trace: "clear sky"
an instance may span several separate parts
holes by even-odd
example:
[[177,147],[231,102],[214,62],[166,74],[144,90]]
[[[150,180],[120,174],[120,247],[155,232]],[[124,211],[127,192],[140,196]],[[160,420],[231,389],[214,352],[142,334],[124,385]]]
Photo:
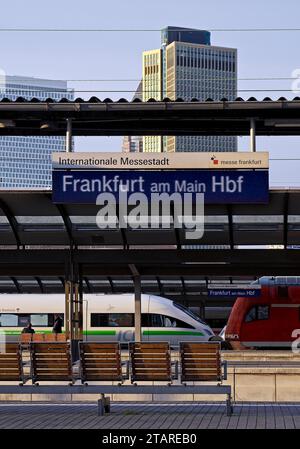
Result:
[[[168,25],[205,29],[244,28],[299,28],[300,0],[253,0],[249,2],[238,0],[153,0],[149,1],[125,0],[52,0],[48,2],[37,0],[12,0],[1,3],[0,28],[44,28],[151,29],[160,29]],[[141,55],[143,50],[158,48],[160,44],[160,32],[145,31],[140,32],[42,33],[13,33],[1,32],[1,68],[9,75],[19,75],[58,79],[139,79],[141,75]],[[265,77],[291,77],[293,71],[300,68],[300,53],[299,48],[300,32],[212,32],[211,40],[213,45],[234,47],[238,49],[238,78]],[[131,98],[132,92],[111,92],[114,90],[134,91],[138,81],[109,81],[105,82],[70,82],[69,86],[81,90],[102,90],[111,91],[94,93],[102,99],[109,97],[115,99],[122,97]],[[271,158],[300,157],[300,138],[264,138],[258,138],[258,150],[270,150]],[[300,161],[273,161],[271,165],[271,184],[276,185],[300,185]],[[76,138],[76,150],[120,151],[120,138]],[[276,81],[239,81],[239,89],[292,89],[291,80]],[[260,99],[266,96],[276,99],[282,95],[292,99],[296,94],[289,92],[240,92],[240,96],[247,98],[253,95]],[[239,148],[244,151],[249,145],[249,138],[239,138]],[[94,92],[77,92],[76,96],[89,98]]]

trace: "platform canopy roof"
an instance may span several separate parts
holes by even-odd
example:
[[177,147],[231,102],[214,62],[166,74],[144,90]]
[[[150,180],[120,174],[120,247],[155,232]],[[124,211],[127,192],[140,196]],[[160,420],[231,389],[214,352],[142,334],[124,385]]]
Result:
[[210,249],[217,249],[219,244],[228,249],[232,249],[238,245],[282,245],[287,246],[300,245],[300,189],[270,189],[269,204],[205,205],[205,228],[204,237],[200,240],[187,240],[185,229],[118,229],[99,229],[96,223],[96,216],[100,206],[89,204],[71,204],[61,205],[53,203],[51,191],[43,190],[0,190],[0,247],[18,246],[68,248],[70,241],[75,248],[97,247],[99,249],[117,249],[126,248],[137,249],[141,247],[158,247],[169,250],[173,248],[182,249],[187,245],[211,245]]
[[292,100],[287,100],[282,97],[274,101],[267,97],[263,101],[259,101],[252,97],[245,101],[241,97],[232,102],[224,98],[222,102],[209,99],[202,101],[194,100],[190,102],[186,102],[181,99],[174,101],[167,99],[160,101],[151,100],[144,102],[137,100],[130,102],[124,99],[113,102],[110,98],[102,101],[95,97],[87,101],[78,98],[74,101],[63,100],[56,102],[52,99],[42,102],[35,98],[28,101],[21,97],[13,102],[4,98],[0,103],[0,135],[64,135],[66,131],[66,119],[72,119],[73,136],[130,135],[249,135],[250,120],[255,119],[257,135],[300,135],[300,98],[296,97]]
[[[262,275],[299,275],[300,249],[288,249],[300,244],[300,189],[270,190],[270,203],[263,205],[206,205],[205,210],[205,229],[204,238],[200,240],[186,240],[184,230],[168,229],[131,229],[101,230],[96,225],[95,219],[97,210],[95,205],[56,205],[52,203],[51,191],[34,190],[26,191],[0,191],[0,276],[50,276],[63,277],[70,258],[79,267],[83,276],[96,276],[129,278],[139,273],[143,278],[162,279],[173,277],[182,278],[196,277],[200,279],[222,277],[254,277]],[[268,249],[268,245],[282,245],[284,249],[280,250]],[[205,245],[204,249],[196,248],[192,245]]]

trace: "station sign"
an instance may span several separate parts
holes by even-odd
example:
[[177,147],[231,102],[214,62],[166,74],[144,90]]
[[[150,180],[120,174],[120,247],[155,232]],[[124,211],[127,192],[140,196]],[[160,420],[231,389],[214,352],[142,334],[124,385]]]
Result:
[[248,286],[230,286],[226,285],[222,286],[219,285],[218,287],[209,287],[208,292],[208,297],[240,297],[255,298],[260,297],[261,293],[261,285],[255,286],[252,285]]
[[53,203],[61,203],[96,204],[97,196],[104,193],[114,195],[117,203],[121,192],[125,192],[129,195],[136,193],[143,193],[150,201],[154,194],[179,194],[186,200],[196,201],[197,194],[204,194],[204,202],[212,204],[267,203],[269,194],[268,170],[210,170],[144,171],[117,171],[93,170],[89,171],[79,170],[56,170],[52,171],[53,178],[52,197]]
[[132,169],[153,170],[164,169],[168,170],[177,169],[212,169],[216,170],[233,169],[269,169],[269,152],[195,152],[173,153],[148,153],[94,152],[90,153],[80,152],[69,153],[63,152],[54,152],[52,155],[52,163],[53,169],[115,170]]

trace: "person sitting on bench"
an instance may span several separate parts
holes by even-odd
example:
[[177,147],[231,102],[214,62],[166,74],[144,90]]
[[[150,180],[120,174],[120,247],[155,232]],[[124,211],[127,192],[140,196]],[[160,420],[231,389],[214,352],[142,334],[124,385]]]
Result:
[[35,331],[32,326],[31,322],[28,322],[27,326],[23,328],[22,333],[25,334],[34,334],[35,332]]

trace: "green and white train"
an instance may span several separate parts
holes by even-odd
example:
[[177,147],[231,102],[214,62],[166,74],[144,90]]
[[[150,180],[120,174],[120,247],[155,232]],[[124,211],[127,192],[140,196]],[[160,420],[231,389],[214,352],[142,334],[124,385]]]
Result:
[[[158,296],[143,294],[141,302],[142,310],[142,337],[144,341],[167,341],[176,346],[181,341],[208,341],[216,338],[211,328],[196,315],[187,308],[168,299]],[[88,341],[118,341],[124,343],[134,340],[134,294],[109,295],[103,294],[85,294],[83,302],[83,340]],[[28,322],[31,322],[36,333],[51,333],[55,314],[59,314],[64,320],[64,295],[58,294],[0,294],[0,334],[5,335],[7,341],[18,341],[19,335]]]

